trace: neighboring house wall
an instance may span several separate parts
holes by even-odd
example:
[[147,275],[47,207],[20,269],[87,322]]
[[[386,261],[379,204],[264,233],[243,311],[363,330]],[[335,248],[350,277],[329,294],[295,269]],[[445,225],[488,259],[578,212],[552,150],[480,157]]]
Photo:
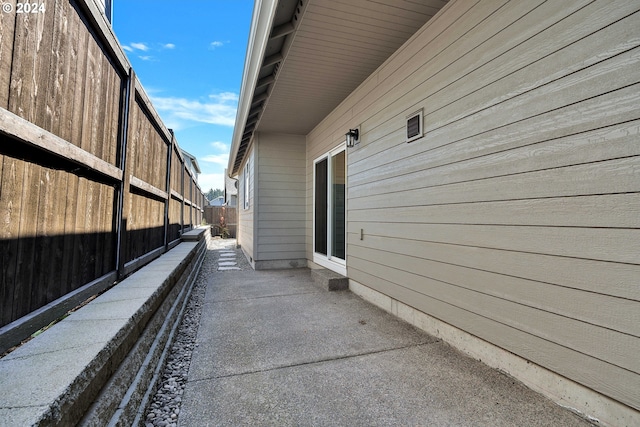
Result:
[[227,173],[227,169],[225,169],[225,189],[224,193],[225,203],[227,206],[236,207],[238,198],[238,189],[237,187],[238,183],[236,179],[229,177]]
[[305,252],[305,210],[306,196],[305,167],[306,141],[305,136],[264,134],[260,133],[255,136],[258,148],[257,161],[259,165],[257,176],[258,190],[257,209],[259,213],[257,235],[256,268],[278,268],[301,267],[306,265]]
[[104,14],[108,22],[111,23],[112,21],[112,13],[113,9],[112,4],[112,0],[94,0],[94,2],[98,7],[98,8],[102,14]]
[[210,203],[211,206],[223,206],[224,204],[224,198],[222,195],[211,200]]
[[198,175],[199,171],[194,162],[193,158],[192,158],[187,155],[184,156],[185,164],[186,164],[188,169],[191,173],[193,177],[197,180]]
[[[312,259],[312,160],[343,142],[346,130],[361,125],[361,144],[348,150],[348,231],[347,270],[350,279],[633,408],[640,409],[640,289],[640,219],[639,210],[640,50],[637,36],[640,19],[637,2],[553,2],[453,1],[428,23],[311,132],[307,139],[307,259]],[[405,143],[405,117],[423,107],[425,136],[411,143]]]

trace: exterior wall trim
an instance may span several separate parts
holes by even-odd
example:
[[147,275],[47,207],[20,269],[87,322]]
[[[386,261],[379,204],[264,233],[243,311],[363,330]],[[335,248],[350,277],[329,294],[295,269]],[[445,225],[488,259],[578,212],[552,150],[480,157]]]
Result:
[[252,265],[255,270],[285,269],[306,268],[307,266],[307,260],[303,258],[298,259],[293,259],[271,260],[261,260],[255,261]]

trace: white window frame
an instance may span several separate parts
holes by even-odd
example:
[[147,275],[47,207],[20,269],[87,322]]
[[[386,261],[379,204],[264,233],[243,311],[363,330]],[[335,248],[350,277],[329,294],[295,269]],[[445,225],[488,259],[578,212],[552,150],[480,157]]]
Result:
[[244,210],[248,210],[250,208],[249,197],[250,192],[249,191],[249,163],[248,161],[245,165],[243,172],[243,206]]
[[[315,236],[316,218],[315,211],[316,189],[316,164],[324,159],[328,159],[328,184],[329,194],[326,196],[331,200],[331,190],[333,186],[331,170],[331,158],[342,151],[345,151],[345,170],[347,166],[346,155],[347,157],[346,140],[345,142],[315,159],[313,163],[313,216],[312,233],[313,239],[312,243],[313,257],[313,262],[347,277],[346,260],[346,249],[345,252],[345,260],[331,256],[330,254],[333,243],[331,233],[328,233],[327,240],[327,255],[315,252]],[[327,205],[327,223],[332,224],[332,214],[329,202]],[[345,171],[345,179],[346,177],[346,169]],[[345,197],[345,204],[347,203]],[[346,235],[346,226],[345,233]]]

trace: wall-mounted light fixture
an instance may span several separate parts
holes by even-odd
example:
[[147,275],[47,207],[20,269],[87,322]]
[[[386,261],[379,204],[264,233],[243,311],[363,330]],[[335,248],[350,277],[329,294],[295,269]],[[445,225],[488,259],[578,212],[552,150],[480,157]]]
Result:
[[350,129],[348,130],[350,131],[345,134],[347,147],[354,147],[354,146],[358,141],[359,143],[359,129]]

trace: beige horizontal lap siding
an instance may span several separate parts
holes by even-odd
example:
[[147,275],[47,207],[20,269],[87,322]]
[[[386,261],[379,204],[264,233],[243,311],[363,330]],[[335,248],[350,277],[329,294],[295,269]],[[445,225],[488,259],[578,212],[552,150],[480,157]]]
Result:
[[305,258],[305,239],[306,167],[305,163],[306,141],[304,136],[259,133],[259,148],[257,185],[258,199],[257,242],[256,259],[260,261],[297,260]]
[[[239,172],[238,179],[238,232],[237,236],[238,242],[244,252],[253,261],[255,257],[254,252],[254,224],[255,200],[254,196],[255,192],[254,183],[255,149],[251,147],[246,160]],[[245,193],[244,189],[245,183],[244,175],[245,167],[248,163],[249,170],[249,207],[245,210]]]
[[[361,145],[348,150],[348,277],[638,410],[640,402],[640,174],[640,3],[631,0],[543,2],[453,1],[375,72],[309,135],[308,164],[350,127],[361,125]],[[423,108],[425,137],[408,144],[404,140],[406,115]],[[312,171],[307,174],[307,192],[312,191]],[[309,218],[312,199],[307,200]]]

